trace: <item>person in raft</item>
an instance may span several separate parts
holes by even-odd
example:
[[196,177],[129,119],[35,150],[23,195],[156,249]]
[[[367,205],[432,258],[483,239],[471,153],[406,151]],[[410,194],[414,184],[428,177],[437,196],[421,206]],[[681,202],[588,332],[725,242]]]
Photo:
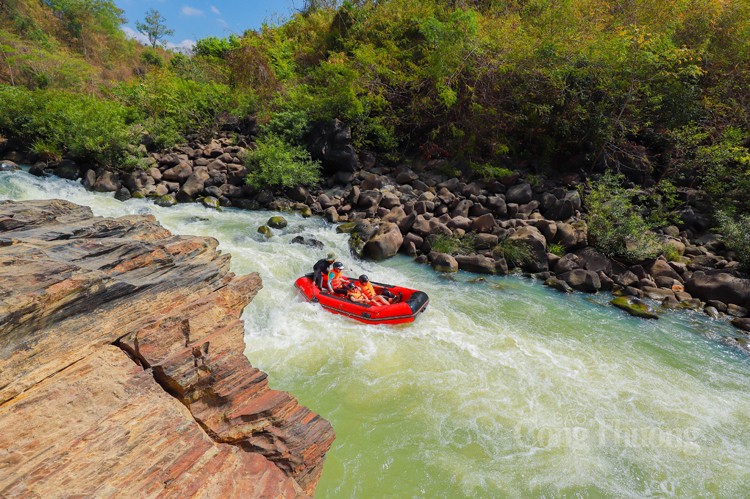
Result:
[[366,304],[372,304],[372,300],[368,299],[365,295],[361,289],[352,282],[350,282],[346,285],[347,295],[348,299],[355,303]]
[[368,275],[360,275],[358,280],[356,286],[360,288],[365,297],[369,299],[373,304],[378,305],[388,305],[390,302],[385,296],[376,294],[375,290],[373,286],[369,281]]
[[313,267],[314,275],[313,279],[315,286],[322,290],[323,290],[322,279],[323,275],[327,275],[329,271],[329,267],[334,263],[336,257],[334,253],[329,252],[326,258],[319,260]]
[[328,275],[328,279],[327,283],[328,289],[331,293],[342,294],[346,294],[347,290],[343,278],[343,263],[339,262],[334,262],[331,270]]

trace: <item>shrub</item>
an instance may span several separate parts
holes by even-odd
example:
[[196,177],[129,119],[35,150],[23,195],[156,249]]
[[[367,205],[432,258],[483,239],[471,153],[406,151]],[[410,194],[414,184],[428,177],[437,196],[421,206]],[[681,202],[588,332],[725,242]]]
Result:
[[0,107],[0,131],[30,143],[35,151],[60,156],[67,153],[77,159],[88,160],[104,165],[117,165],[122,158],[129,144],[134,140],[133,131],[128,120],[128,112],[123,106],[115,102],[88,96],[57,91],[47,91],[41,90],[31,91],[0,86],[0,100],[9,104]]
[[556,243],[549,243],[547,247],[547,252],[553,254],[557,256],[562,256],[566,253],[565,248],[562,244]]
[[493,254],[501,256],[505,259],[507,263],[516,267],[520,267],[533,260],[533,256],[531,250],[528,245],[521,241],[515,240],[505,239],[493,248]]
[[483,163],[479,164],[471,162],[470,164],[470,168],[485,181],[491,181],[496,179],[501,180],[510,176],[514,173],[507,168],[493,165],[489,163]]
[[464,237],[449,236],[444,234],[439,234],[432,244],[432,250],[440,253],[453,254],[451,255],[460,254],[464,255],[472,253],[474,248],[474,238],[468,235]]
[[320,181],[320,163],[312,160],[307,150],[303,147],[290,145],[281,138],[273,134],[269,134],[256,141],[257,148],[248,155],[245,162],[248,169],[247,183],[255,188],[270,187],[284,187],[288,188],[300,185],[314,185]]
[[719,224],[718,230],[724,237],[725,245],[736,253],[736,259],[746,268],[750,267],[750,215],[736,215],[727,211],[720,211],[715,215]]
[[652,230],[654,226],[648,223],[641,214],[638,207],[632,203],[633,191],[622,187],[624,176],[617,174],[607,173],[597,181],[592,183],[590,192],[584,196],[587,212],[586,216],[590,240],[596,248],[604,254],[611,257],[620,257],[632,263],[657,256],[661,249],[661,245]]

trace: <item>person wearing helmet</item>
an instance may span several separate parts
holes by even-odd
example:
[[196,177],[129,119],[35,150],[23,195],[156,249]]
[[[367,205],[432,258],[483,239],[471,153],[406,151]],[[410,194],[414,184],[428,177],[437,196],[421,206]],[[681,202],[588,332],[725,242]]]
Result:
[[343,278],[343,263],[339,262],[334,262],[332,266],[332,270],[329,272],[327,284],[328,290],[332,293],[342,294],[346,294],[347,292]]
[[378,305],[388,305],[389,303],[388,299],[382,295],[378,295],[375,290],[367,275],[360,275],[356,284],[361,290],[365,297],[367,297],[373,304]]
[[329,272],[329,267],[334,263],[336,256],[333,252],[329,252],[326,258],[320,259],[313,267],[314,274],[313,279],[315,286],[322,290],[323,290],[322,277]]
[[346,286],[347,298],[353,302],[363,304],[367,304],[371,302],[363,293],[361,289],[352,282],[349,282]]

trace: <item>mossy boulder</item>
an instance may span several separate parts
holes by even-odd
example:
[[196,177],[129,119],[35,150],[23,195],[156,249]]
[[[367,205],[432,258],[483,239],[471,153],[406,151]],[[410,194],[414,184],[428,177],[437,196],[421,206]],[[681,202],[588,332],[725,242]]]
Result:
[[268,238],[272,237],[272,232],[270,227],[266,225],[261,225],[263,226],[258,227],[257,231],[261,234]]
[[621,296],[613,299],[610,303],[616,307],[625,311],[634,316],[649,319],[658,319],[658,315],[647,305],[638,299]]
[[206,207],[209,208],[215,209],[219,211],[221,211],[220,201],[216,198],[212,196],[206,196],[201,199],[202,204]]
[[347,222],[337,226],[336,231],[338,233],[350,233],[356,228],[357,224],[357,222]]
[[[176,197],[172,194],[166,194],[155,199],[154,203],[160,206],[165,207],[169,207],[173,206],[178,203]],[[135,197],[137,196],[132,196]]]
[[282,229],[287,227],[288,223],[286,219],[282,216],[273,216],[268,219],[267,223],[268,227],[276,229]]

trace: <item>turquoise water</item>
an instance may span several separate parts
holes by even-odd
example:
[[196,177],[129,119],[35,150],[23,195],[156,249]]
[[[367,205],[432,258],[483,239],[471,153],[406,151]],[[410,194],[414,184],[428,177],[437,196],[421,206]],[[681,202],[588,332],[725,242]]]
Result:
[[[164,209],[139,199],[120,204],[109,195],[90,193],[74,183],[58,179],[41,180],[19,173],[0,173],[0,198],[27,199],[62,198],[90,206],[99,216],[152,213],[172,232],[216,236],[223,251],[231,252],[235,273],[260,272],[265,287],[245,311],[247,354],[253,364],[269,372],[272,387],[292,392],[300,401],[331,421],[338,435],[317,490],[317,497],[704,496],[747,496],[750,492],[750,394],[748,390],[749,358],[715,341],[716,336],[736,334],[730,326],[697,313],[662,311],[659,322],[635,319],[608,305],[609,295],[559,294],[534,281],[515,276],[485,278],[462,272],[448,279],[401,256],[379,264],[343,258],[353,275],[363,272],[380,281],[405,284],[428,292],[432,302],[412,326],[365,326],[302,301],[292,283],[331,247],[341,256],[348,255],[346,237],[321,220],[286,215],[290,226],[266,242],[255,230],[269,218],[271,212],[211,211],[193,204]],[[298,233],[325,242],[326,251],[288,243]]]

